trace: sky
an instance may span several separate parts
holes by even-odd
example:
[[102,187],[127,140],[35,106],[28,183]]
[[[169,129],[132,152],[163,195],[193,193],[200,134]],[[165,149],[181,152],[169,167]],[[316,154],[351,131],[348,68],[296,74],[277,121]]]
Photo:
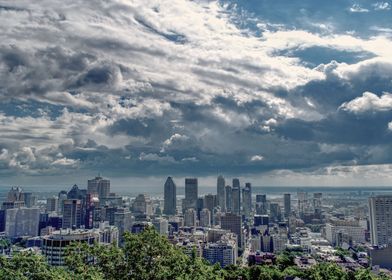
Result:
[[254,185],[285,186],[371,186],[392,185],[392,2],[380,1],[248,0],[197,1],[175,0],[91,0],[87,1],[29,0],[8,1],[0,0],[0,183],[44,186],[80,184],[99,173],[121,186],[139,187],[163,183],[166,176],[171,175],[181,181],[185,176],[199,177],[203,184],[214,185],[218,174],[252,181]]

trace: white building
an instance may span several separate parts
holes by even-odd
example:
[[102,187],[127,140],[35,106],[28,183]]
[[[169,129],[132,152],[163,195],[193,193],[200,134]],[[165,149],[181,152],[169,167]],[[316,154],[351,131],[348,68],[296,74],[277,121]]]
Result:
[[99,242],[103,244],[112,244],[116,246],[120,245],[119,244],[119,231],[117,227],[115,226],[111,226],[108,221],[104,221],[106,222],[101,222],[99,225],[99,229],[97,229],[93,230],[99,233]]
[[326,239],[334,246],[340,245],[338,241],[339,241],[339,235],[343,234],[347,236],[351,239],[353,243],[365,243],[365,229],[359,225],[358,221],[337,220],[335,221],[333,220],[326,224],[325,230],[326,234]]
[[8,237],[31,236],[38,236],[39,223],[40,209],[38,208],[30,208],[22,207],[20,208],[7,209],[5,215],[5,232]]
[[157,232],[163,235],[168,235],[168,220],[164,218],[155,218],[152,222]]
[[392,195],[378,195],[380,196],[370,197],[369,200],[369,205],[370,227],[371,239],[372,245],[378,246],[387,245],[392,245]]
[[200,226],[203,227],[210,227],[211,225],[211,214],[210,210],[209,210],[205,208],[200,212]]
[[197,226],[196,225],[197,219],[197,215],[196,211],[192,208],[185,210],[184,219],[184,226],[193,227]]
[[225,267],[232,264],[235,264],[237,260],[237,249],[235,240],[222,240],[215,243],[210,243],[206,245],[203,249],[203,257],[211,264],[220,263],[221,267]]

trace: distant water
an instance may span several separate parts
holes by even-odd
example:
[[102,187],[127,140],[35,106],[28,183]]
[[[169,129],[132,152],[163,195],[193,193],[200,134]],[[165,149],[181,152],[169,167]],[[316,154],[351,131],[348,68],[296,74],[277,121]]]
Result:
[[[256,186],[253,189],[253,194],[265,194],[276,195],[284,193],[290,193],[294,194],[298,191],[305,191],[311,193],[315,192],[330,193],[354,193],[364,195],[370,195],[380,193],[387,193],[392,192],[392,187],[370,187],[366,186],[346,187],[319,187],[315,186],[309,187],[305,187],[263,186],[264,187]],[[135,187],[120,187],[112,186],[111,191],[120,195],[134,197],[141,193],[145,193],[152,197],[158,197],[163,196],[163,186],[144,186],[139,188]],[[63,189],[55,186],[51,187],[46,186],[44,187],[22,186],[22,189],[26,192],[31,192],[36,193],[39,198],[43,198],[59,194],[57,193]],[[199,186],[199,195],[203,195],[209,193],[216,194],[216,187]],[[7,194],[11,187],[12,186],[0,186],[0,201],[2,201],[6,198]],[[182,186],[177,187],[177,196],[184,196],[184,187]],[[71,187],[71,186],[67,189],[64,190],[68,191]]]

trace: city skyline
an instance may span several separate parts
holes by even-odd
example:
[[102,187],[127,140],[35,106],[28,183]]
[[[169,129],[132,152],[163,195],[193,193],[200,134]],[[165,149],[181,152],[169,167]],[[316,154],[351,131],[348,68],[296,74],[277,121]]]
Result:
[[0,1],[0,101],[0,176],[4,185],[28,185],[77,183],[100,172],[120,185],[152,185],[168,175],[179,177],[196,176],[211,185],[220,172],[227,177],[246,177],[257,185],[387,186],[392,183],[392,139],[391,36],[392,12],[390,2],[376,2],[337,0],[317,4],[313,1],[222,0],[218,1],[133,1],[98,3],[91,1]]

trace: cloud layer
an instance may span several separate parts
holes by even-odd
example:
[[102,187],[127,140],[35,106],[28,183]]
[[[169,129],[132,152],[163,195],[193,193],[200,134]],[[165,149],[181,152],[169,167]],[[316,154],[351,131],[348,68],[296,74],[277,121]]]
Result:
[[[262,11],[266,1],[138,1],[99,1],[0,1],[0,175],[11,177],[21,174],[36,176],[103,172],[109,176],[162,176],[169,174],[207,176],[221,172],[227,174],[273,174],[283,169],[302,175],[324,173],[328,168],[350,166],[382,166],[391,163],[392,117],[392,41],[385,24],[389,23],[390,3],[378,2],[369,6],[348,1],[345,9],[337,2],[329,6],[328,10],[335,9],[337,20],[333,21],[324,14],[312,15],[313,1],[303,1],[287,8],[293,15],[300,11],[306,20],[301,23],[288,15],[281,21],[279,1],[274,4],[268,14]],[[371,18],[372,34],[359,26],[358,13]]]

